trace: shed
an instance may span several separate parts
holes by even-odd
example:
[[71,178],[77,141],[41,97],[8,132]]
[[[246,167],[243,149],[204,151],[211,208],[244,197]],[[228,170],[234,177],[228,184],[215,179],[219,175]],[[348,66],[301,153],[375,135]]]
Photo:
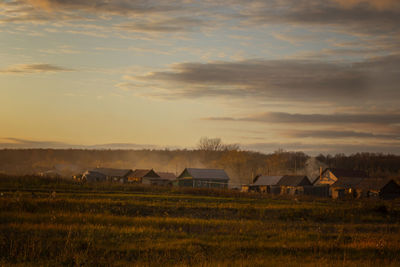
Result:
[[211,169],[189,168],[185,168],[182,173],[178,176],[177,180],[177,184],[180,186],[196,187],[205,188],[228,188],[229,177],[223,169]]

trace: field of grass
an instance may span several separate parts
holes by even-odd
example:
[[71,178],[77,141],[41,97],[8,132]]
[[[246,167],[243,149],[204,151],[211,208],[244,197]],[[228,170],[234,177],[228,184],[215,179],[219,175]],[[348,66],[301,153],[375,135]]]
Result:
[[350,266],[400,266],[400,201],[337,201],[326,199],[275,197],[230,191],[183,189],[111,184],[89,184],[81,185],[61,179],[55,180],[31,177],[19,178],[0,176],[0,266],[125,266],[129,265],[150,266]]

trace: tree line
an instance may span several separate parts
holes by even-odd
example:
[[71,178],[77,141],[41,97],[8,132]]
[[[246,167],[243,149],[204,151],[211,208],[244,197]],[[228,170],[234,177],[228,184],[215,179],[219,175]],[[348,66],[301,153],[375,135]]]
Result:
[[234,144],[224,144],[219,138],[202,138],[195,149],[159,150],[94,150],[72,149],[6,149],[0,150],[0,173],[17,175],[45,173],[50,170],[63,176],[68,177],[81,173],[88,169],[99,167],[122,168],[132,169],[141,168],[153,168],[157,171],[165,171],[172,172],[178,175],[185,167],[212,168],[224,168],[231,178],[232,185],[238,185],[251,182],[254,176],[259,174],[272,175],[294,174],[301,175],[307,175],[313,180],[319,173],[319,167],[326,167],[361,170],[366,171],[371,177],[400,177],[400,156],[388,154],[370,153],[358,153],[351,155],[338,154],[334,155],[320,155],[316,157],[312,157],[302,152],[294,152],[279,150],[269,154],[241,150],[239,146]]

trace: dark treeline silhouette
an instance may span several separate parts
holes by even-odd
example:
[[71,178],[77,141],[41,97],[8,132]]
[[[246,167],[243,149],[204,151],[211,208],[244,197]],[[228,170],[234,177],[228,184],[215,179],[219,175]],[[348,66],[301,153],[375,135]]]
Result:
[[319,167],[330,167],[363,170],[369,173],[373,177],[395,177],[400,176],[400,156],[381,154],[359,153],[348,156],[342,154],[334,155],[321,155],[317,157],[311,157],[302,152],[290,152],[279,150],[269,154],[238,150],[236,146],[224,146],[232,149],[209,150],[205,149],[185,150],[117,150],[43,149],[6,149],[0,150],[0,173],[16,175],[37,174],[51,175],[56,174],[67,177],[81,173],[85,170],[98,167],[127,168],[131,169],[140,168],[153,168],[157,171],[167,171],[178,174],[186,167],[211,168],[224,168],[231,178],[231,185],[237,185],[250,182],[255,175],[260,174],[274,175],[293,174],[304,174],[314,179],[319,173]]
[[379,153],[358,153],[348,156],[343,154],[329,155],[320,155],[315,158],[322,163],[329,167],[335,167],[339,168],[348,169],[362,170],[368,173],[372,177],[393,177],[400,176],[400,156],[396,155]]

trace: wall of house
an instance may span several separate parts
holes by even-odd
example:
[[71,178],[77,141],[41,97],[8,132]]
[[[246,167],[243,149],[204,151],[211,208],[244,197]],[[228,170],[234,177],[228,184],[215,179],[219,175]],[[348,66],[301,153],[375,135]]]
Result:
[[335,182],[337,181],[337,177],[330,171],[327,171],[323,173],[320,180],[319,179],[318,184],[325,185],[331,185]]

